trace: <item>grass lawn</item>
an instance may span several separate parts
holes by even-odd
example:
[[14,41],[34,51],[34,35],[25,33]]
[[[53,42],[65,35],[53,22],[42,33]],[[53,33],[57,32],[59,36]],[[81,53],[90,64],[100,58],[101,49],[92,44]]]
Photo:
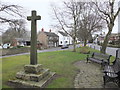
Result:
[[[49,52],[39,53],[38,56],[38,63],[42,64],[44,68],[48,68],[52,71],[57,73],[58,77],[50,83],[47,87],[48,88],[73,88],[74,86],[73,87],[74,83],[73,85],[74,77],[75,77],[77,73],[77,68],[72,64],[75,62],[81,60],[85,60],[85,59],[87,55],[85,54],[80,54],[79,51],[81,48],[77,48],[77,52],[67,51],[59,51]],[[23,56],[19,56],[7,57],[2,59],[2,74],[3,78],[2,76],[3,82],[1,83],[3,83],[2,87],[4,88],[8,88],[9,86],[7,85],[7,81],[10,79],[14,78],[17,72],[21,70],[21,68],[22,70],[25,64],[29,64],[29,59],[30,59],[29,55],[21,55]],[[95,52],[95,51],[99,52],[96,50],[88,48],[91,52]]]

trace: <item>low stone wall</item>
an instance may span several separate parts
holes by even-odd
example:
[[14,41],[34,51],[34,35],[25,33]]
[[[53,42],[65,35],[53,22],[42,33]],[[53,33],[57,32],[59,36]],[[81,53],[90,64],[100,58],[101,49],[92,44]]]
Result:
[[22,47],[20,48],[16,48],[4,49],[0,50],[1,53],[2,51],[2,56],[11,55],[23,53],[30,52],[30,47]]

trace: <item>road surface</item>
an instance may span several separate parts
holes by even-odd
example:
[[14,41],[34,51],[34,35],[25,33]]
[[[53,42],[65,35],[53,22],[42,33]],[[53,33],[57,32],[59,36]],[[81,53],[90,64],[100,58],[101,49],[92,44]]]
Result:
[[[70,44],[69,48],[63,49],[60,48],[62,47],[52,48],[41,50],[37,50],[38,53],[47,52],[56,51],[69,50],[73,48],[72,44],[71,46]],[[0,56],[0,58],[9,57],[13,56],[26,55],[31,53],[22,53],[20,54],[10,55],[4,56]]]
[[[37,50],[38,53],[46,52],[57,51],[68,50],[73,49],[73,46],[71,45],[68,47],[70,48],[62,49],[59,47],[55,48],[51,48],[42,50]],[[107,47],[106,51],[107,53],[108,54],[114,56],[116,56],[116,50],[119,48],[115,48]],[[88,46],[95,49],[100,50],[100,47],[102,47],[96,44],[88,44]],[[29,54],[31,53],[23,53],[19,54],[11,55],[4,56],[0,56],[0,58],[8,57],[15,56],[24,55]],[[79,47],[81,45],[76,45],[76,47]]]

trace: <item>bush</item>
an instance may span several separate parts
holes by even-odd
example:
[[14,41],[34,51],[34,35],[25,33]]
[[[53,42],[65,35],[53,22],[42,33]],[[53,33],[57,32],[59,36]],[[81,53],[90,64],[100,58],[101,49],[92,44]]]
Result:
[[80,53],[85,54],[89,54],[90,52],[88,48],[89,47],[83,47],[80,49]]
[[17,46],[17,48],[20,48],[24,46],[22,46]]

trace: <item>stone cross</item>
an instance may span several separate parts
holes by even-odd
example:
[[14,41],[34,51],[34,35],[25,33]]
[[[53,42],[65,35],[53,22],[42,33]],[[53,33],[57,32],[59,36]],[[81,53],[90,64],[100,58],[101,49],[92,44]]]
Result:
[[34,9],[32,12],[32,16],[28,16],[27,19],[29,21],[31,21],[31,43],[30,56],[30,64],[32,65],[36,65],[37,63],[37,21],[35,20],[41,20],[41,16],[37,16],[36,13],[36,12]]

